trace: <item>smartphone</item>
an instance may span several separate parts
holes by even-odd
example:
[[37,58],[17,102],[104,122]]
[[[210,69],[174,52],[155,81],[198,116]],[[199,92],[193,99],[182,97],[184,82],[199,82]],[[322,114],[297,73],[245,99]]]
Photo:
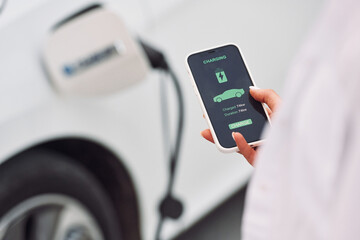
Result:
[[201,106],[210,129],[216,145],[221,152],[234,152],[238,150],[235,142],[232,137],[232,132],[240,132],[251,146],[258,146],[264,141],[261,137],[264,126],[270,122],[269,117],[263,104],[253,99],[249,92],[249,87],[255,85],[246,66],[244,59],[239,48],[233,44],[229,44],[222,46],[213,48],[190,54],[186,60],[188,71],[192,79],[195,92],[199,98]]

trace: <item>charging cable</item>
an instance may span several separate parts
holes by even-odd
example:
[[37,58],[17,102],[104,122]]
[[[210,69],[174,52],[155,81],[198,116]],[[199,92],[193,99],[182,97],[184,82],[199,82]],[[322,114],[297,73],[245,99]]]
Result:
[[169,171],[169,179],[165,194],[159,206],[159,219],[155,235],[155,240],[160,240],[161,232],[163,224],[166,218],[177,219],[182,215],[183,210],[183,206],[182,202],[173,196],[173,189],[176,171],[183,132],[184,120],[184,101],[182,92],[179,81],[177,77],[174,72],[168,64],[165,57],[162,52],[156,49],[141,41],[139,41],[144,50],[147,56],[152,67],[159,70],[163,71],[169,75],[173,83],[176,93],[177,100],[178,104],[178,120],[177,125],[176,136],[174,144],[171,148],[170,152]]

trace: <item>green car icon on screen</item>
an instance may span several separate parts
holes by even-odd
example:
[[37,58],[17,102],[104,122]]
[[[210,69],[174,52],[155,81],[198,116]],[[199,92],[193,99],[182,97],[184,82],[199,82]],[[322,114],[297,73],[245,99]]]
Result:
[[223,93],[219,95],[218,95],[213,98],[214,102],[223,102],[221,101],[237,97],[240,97],[246,92],[242,89],[231,89],[227,90]]

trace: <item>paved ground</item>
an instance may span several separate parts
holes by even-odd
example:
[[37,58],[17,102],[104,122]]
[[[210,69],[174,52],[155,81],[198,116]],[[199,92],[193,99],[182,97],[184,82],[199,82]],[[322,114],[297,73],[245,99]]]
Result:
[[219,239],[228,240],[240,240],[240,228],[242,216],[244,200],[246,187],[238,192],[225,202],[218,208],[209,214],[204,218],[192,227],[192,228],[175,239],[173,240],[221,240]]

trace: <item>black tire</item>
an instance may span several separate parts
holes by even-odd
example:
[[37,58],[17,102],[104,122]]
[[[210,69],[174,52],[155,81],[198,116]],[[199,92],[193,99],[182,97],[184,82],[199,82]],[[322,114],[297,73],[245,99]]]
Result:
[[58,153],[42,150],[31,150],[23,153],[5,162],[0,168],[0,219],[12,209],[23,202],[31,198],[45,194],[57,194],[75,199],[83,205],[91,214],[99,226],[106,240],[121,240],[120,224],[115,213],[114,206],[101,186],[95,177],[83,167],[71,159]]

